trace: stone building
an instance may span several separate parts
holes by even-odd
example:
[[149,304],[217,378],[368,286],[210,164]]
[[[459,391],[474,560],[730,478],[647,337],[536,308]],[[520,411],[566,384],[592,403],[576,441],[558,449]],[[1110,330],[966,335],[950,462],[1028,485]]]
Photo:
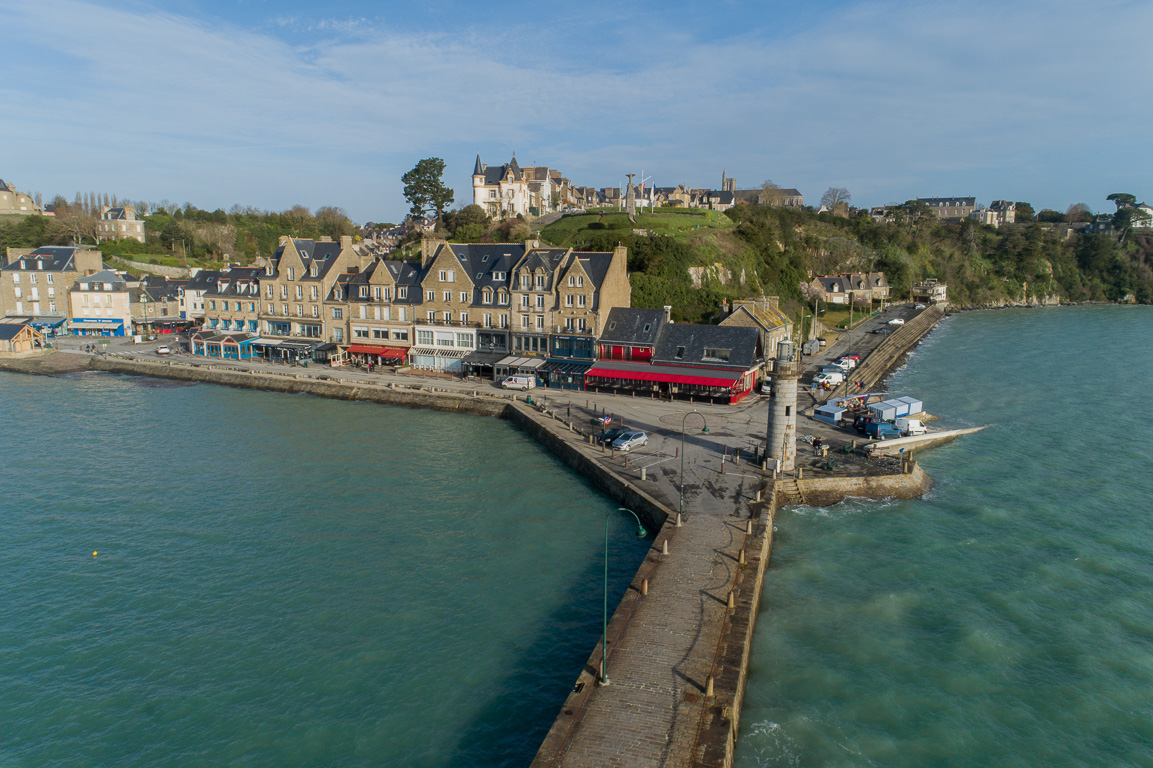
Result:
[[245,267],[232,266],[208,273],[206,284],[198,280],[194,289],[191,284],[185,287],[186,295],[189,290],[203,291],[201,301],[204,313],[203,327],[208,330],[258,332],[260,322],[261,278],[265,270],[259,267]]
[[23,317],[30,324],[49,335],[66,332],[65,323],[70,316],[69,291],[78,278],[96,273],[104,269],[101,251],[61,246],[46,246],[36,249],[8,248],[7,262],[0,270],[0,314],[9,317]]
[[[327,237],[315,241],[285,237],[259,277],[258,329],[268,348],[281,347],[294,353],[303,352],[309,353],[325,342],[346,343],[345,306],[341,303],[330,305],[329,300],[339,275],[359,270],[360,257],[352,246],[351,237],[344,236],[338,244]],[[325,330],[329,319],[334,322]]]
[[43,209],[29,195],[17,191],[11,183],[0,180],[0,215],[43,215]]
[[349,341],[345,351],[350,359],[379,364],[402,364],[408,360],[413,341],[413,327],[416,311],[421,302],[420,268],[416,265],[406,262],[373,258],[361,269],[354,273],[345,273],[338,278],[330,302],[330,310],[337,306],[336,291],[344,296],[344,303],[347,307],[345,337]]
[[514,155],[509,163],[491,167],[482,163],[478,153],[473,174],[473,184],[474,204],[481,206],[490,218],[500,219],[522,215],[527,217],[540,215],[573,203],[570,183],[559,171],[543,166],[520,167]]
[[132,296],[126,279],[121,275],[110,270],[103,270],[94,274],[78,278],[69,292],[71,312],[71,330],[73,334],[84,336],[126,336],[132,331]]
[[776,350],[777,342],[791,338],[793,325],[790,319],[779,307],[779,298],[775,296],[763,296],[750,299],[733,301],[731,312],[720,322],[720,326],[737,326],[757,328],[760,333],[761,350]]
[[115,207],[103,206],[97,226],[97,241],[108,240],[134,239],[144,244],[145,240],[144,220],[136,218],[135,208],[131,206]]
[[970,217],[976,210],[975,197],[955,197],[935,198],[918,198],[919,202],[925,203],[938,219],[944,221],[958,221]]
[[[545,247],[533,239],[521,244],[454,244],[427,239],[423,244],[421,299],[415,331],[417,347],[423,347],[421,336],[443,351],[474,353],[500,354],[501,350],[522,358],[593,358],[596,339],[611,308],[629,305],[632,296],[627,274],[627,250],[621,245],[612,252],[577,252],[570,249]],[[448,328],[477,329],[470,341],[463,329],[451,340],[436,335]],[[443,354],[445,368],[455,371],[459,366]]]

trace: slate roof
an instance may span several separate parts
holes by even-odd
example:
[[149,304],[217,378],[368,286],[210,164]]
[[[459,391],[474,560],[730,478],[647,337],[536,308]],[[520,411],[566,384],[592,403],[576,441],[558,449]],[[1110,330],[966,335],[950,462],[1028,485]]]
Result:
[[[327,242],[293,238],[292,242],[299,253],[303,262],[305,273],[299,280],[319,280],[324,278],[341,250],[341,244],[337,242]],[[270,263],[274,274],[278,274],[280,262],[286,245],[280,245],[276,251]],[[311,266],[314,261],[318,263],[317,276],[313,277],[311,273]]]
[[[397,288],[404,287],[408,289],[404,298],[400,298],[398,290],[394,291],[390,303],[394,305],[418,305],[422,303],[421,279],[423,274],[418,266],[409,262],[394,260],[376,259],[361,272],[341,275],[337,282],[345,292],[346,300],[352,302],[371,302],[371,297],[360,297],[358,288],[362,285],[370,285],[370,279],[378,269],[387,269]],[[328,300],[333,300],[331,291]]]
[[663,309],[645,309],[616,307],[611,309],[604,324],[604,329],[598,340],[601,343],[643,346],[654,346],[657,342],[661,329],[665,325],[666,317]]
[[[747,370],[763,362],[763,354],[760,347],[760,331],[754,327],[697,325],[687,324],[666,324],[661,330],[652,359],[653,364],[674,365],[688,367],[714,368]],[[710,350],[728,350],[728,360],[706,355],[705,351]],[[679,358],[676,353],[680,347],[685,348]]]
[[24,328],[29,327],[24,324],[13,324],[0,323],[0,341],[10,341],[16,337]]
[[[92,275],[79,278],[74,285],[72,290],[105,290],[103,286],[106,283],[112,283],[112,291],[123,291],[127,289],[127,285],[125,279],[119,275],[109,270],[103,270]],[[80,287],[83,284],[90,284],[92,287],[85,289]]]
[[[45,246],[36,249],[26,255],[13,258],[11,263],[3,267],[4,270],[21,271],[20,261],[23,260],[25,264],[22,271],[38,271],[49,272],[70,271],[74,270],[73,261],[75,252],[79,250],[88,250],[67,246]],[[42,263],[38,268],[37,262]]]
[[774,305],[763,306],[754,301],[746,301],[742,302],[734,302],[733,314],[744,309],[764,330],[768,331],[788,325],[789,319],[779,307]]
[[205,295],[222,296],[243,296],[249,298],[259,298],[259,279],[264,271],[258,267],[233,267],[226,271],[222,270],[215,273],[215,277],[205,289]]

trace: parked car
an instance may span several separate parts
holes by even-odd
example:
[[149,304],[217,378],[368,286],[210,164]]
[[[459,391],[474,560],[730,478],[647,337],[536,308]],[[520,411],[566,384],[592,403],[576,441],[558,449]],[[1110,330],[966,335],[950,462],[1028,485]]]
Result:
[[884,440],[888,438],[894,438],[901,437],[902,433],[894,425],[887,422],[877,421],[866,423],[865,435],[880,440]]
[[769,379],[765,379],[760,386],[760,393],[767,396],[771,396],[771,383]]
[[831,371],[822,371],[815,376],[813,380],[814,384],[822,385],[826,384],[831,387],[837,386],[844,382],[845,378],[843,372]]
[[827,344],[827,339],[824,337],[818,337],[817,340],[820,348],[821,347],[825,347]]
[[858,364],[862,361],[862,356],[858,354],[846,354],[841,357],[841,359],[852,360]]
[[847,366],[850,371],[854,369],[858,364],[858,360],[853,358],[842,356],[835,361],[834,364],[843,364]]
[[638,447],[646,446],[648,442],[647,435],[641,431],[631,431],[623,434],[612,442],[613,449],[626,452]]
[[633,430],[623,427],[616,427],[606,431],[596,438],[599,443],[606,445],[611,445],[616,439]]
[[904,319],[900,318],[893,318],[888,321],[888,325],[899,326],[905,323]]
[[900,417],[894,420],[894,426],[906,436],[920,435],[927,433],[927,427],[920,419],[912,417]]
[[889,329],[882,326],[873,330],[872,333],[877,334],[887,334],[889,331]]
[[830,361],[826,368],[831,368],[846,374],[852,370],[853,366],[851,363],[841,360]]
[[155,351],[157,355],[167,355],[172,354],[172,351],[168,345],[160,345]]
[[536,384],[534,376],[513,375],[508,377],[502,381],[501,386],[505,389],[511,389],[526,390],[535,388]]
[[854,424],[855,431],[861,434],[865,434],[869,423],[880,421],[875,416],[865,415],[861,415],[856,417]]
[[926,305],[922,303],[915,303],[914,308],[918,310],[922,310],[926,308]]

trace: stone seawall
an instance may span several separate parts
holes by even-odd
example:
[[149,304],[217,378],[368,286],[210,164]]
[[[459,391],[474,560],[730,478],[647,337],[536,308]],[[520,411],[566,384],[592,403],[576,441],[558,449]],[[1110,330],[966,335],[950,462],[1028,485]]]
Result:
[[849,497],[876,499],[892,498],[909,499],[920,497],[930,489],[933,481],[915,460],[906,464],[906,473],[889,475],[804,478],[796,481],[807,505],[826,506],[837,503]]
[[763,594],[764,574],[770,563],[776,515],[780,502],[775,482],[770,481],[763,493],[764,500],[755,506],[753,516],[748,522],[752,527],[752,535],[747,542],[746,562],[742,564],[732,588],[733,607],[727,620],[718,649],[711,679],[714,696],[703,712],[696,745],[693,750],[693,768],[728,768],[732,766],[739,734],[740,717],[750,669],[754,633]]
[[358,384],[330,381],[298,374],[253,372],[209,364],[193,365],[163,361],[143,361],[111,356],[93,358],[89,367],[93,370],[211,383],[228,386],[288,393],[302,393],[341,400],[359,400],[406,407],[414,407],[451,412],[462,412],[488,416],[502,416],[509,403],[508,399],[499,396],[475,397],[432,389],[369,384]]

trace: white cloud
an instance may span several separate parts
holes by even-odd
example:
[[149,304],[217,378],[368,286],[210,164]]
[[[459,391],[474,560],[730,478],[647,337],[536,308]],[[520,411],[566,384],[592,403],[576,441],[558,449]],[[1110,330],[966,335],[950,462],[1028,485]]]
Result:
[[[305,48],[263,33],[156,11],[103,7],[76,0],[37,5],[0,0],[4,48],[38,63],[3,84],[0,139],[22,148],[8,174],[51,180],[61,190],[111,187],[128,196],[185,197],[210,205],[240,202],[269,206],[339,204],[361,219],[401,214],[399,175],[422,156],[445,156],[460,202],[467,202],[472,155],[478,148],[532,160],[562,169],[577,184],[608,184],[641,165],[661,183],[717,184],[722,166],[750,187],[767,177],[817,198],[825,186],[845,184],[861,203],[953,192],[1040,200],[1044,193],[1091,197],[1075,190],[1135,173],[1132,151],[1152,117],[1144,95],[1153,67],[1142,37],[1153,18],[1147,3],[1000,5],[980,2],[946,7],[903,2],[859,4],[787,36],[773,35],[769,18],[725,39],[695,43],[690,30],[655,31],[622,53],[616,37],[586,23],[542,26],[538,33],[490,28],[432,35],[378,26],[355,17],[308,20],[284,16],[276,25],[317,33]],[[551,54],[582,48],[565,34],[589,35],[583,56]],[[1053,177],[1046,190],[1019,187]]]

